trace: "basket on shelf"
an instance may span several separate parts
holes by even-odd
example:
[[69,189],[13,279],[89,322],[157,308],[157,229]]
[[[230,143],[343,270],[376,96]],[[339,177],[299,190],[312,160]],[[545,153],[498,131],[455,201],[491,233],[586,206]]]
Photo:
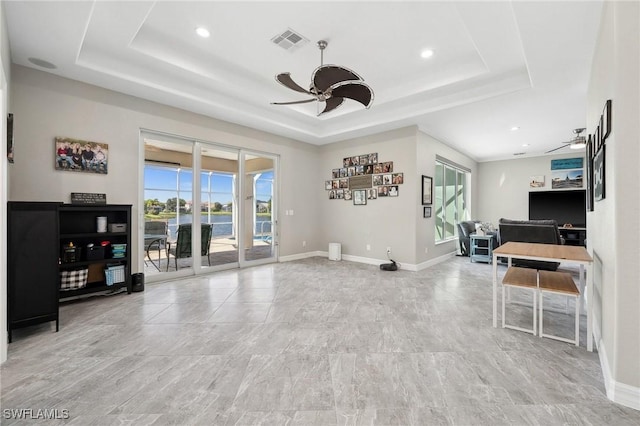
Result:
[[63,291],[74,290],[86,287],[88,278],[88,268],[83,268],[79,269],[69,270],[64,270],[60,271],[60,289]]
[[105,273],[106,285],[109,286],[116,284],[125,282],[125,265],[117,265],[115,266],[107,266],[105,269]]
[[126,255],[126,250],[127,244],[112,244],[111,247],[112,258],[124,258]]

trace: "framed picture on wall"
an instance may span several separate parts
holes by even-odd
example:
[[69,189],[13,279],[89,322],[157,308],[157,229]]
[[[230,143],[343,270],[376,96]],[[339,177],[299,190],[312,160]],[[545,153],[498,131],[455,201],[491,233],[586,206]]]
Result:
[[55,159],[55,169],[58,170],[90,173],[107,174],[108,167],[108,144],[81,140],[69,138],[56,137],[54,149]]
[[595,155],[593,162],[593,182],[594,200],[599,201],[605,198],[606,194],[605,189],[605,145],[602,145]]
[[8,113],[7,116],[7,159],[9,163],[14,163],[14,158],[13,135],[13,113]]
[[354,190],[352,191],[353,199],[353,204],[356,205],[366,205],[367,203],[367,190],[361,189],[363,190]]
[[433,201],[432,196],[432,178],[428,176],[423,175],[422,178],[422,204],[425,205],[431,205]]
[[431,216],[431,208],[430,206],[427,206],[423,207],[423,217],[426,218],[430,218]]

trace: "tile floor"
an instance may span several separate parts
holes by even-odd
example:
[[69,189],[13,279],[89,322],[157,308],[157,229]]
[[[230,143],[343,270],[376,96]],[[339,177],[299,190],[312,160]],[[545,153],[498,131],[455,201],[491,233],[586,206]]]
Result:
[[[54,333],[51,323],[16,331],[7,362],[1,367],[2,424],[143,425],[508,425],[639,425],[640,412],[610,402],[606,397],[597,354],[584,349],[585,321],[582,317],[582,343],[579,347],[491,326],[491,266],[459,257],[418,273],[380,271],[374,266],[315,258],[305,260],[216,273],[209,276],[148,285],[145,292],[92,298],[62,305],[60,333]],[[6,418],[6,409],[68,409],[69,419],[54,421],[18,421]],[[573,318],[562,313],[545,314],[545,330],[571,335]],[[526,305],[509,305],[510,322],[526,323],[532,312]],[[562,300],[550,300],[560,312],[565,308]]]

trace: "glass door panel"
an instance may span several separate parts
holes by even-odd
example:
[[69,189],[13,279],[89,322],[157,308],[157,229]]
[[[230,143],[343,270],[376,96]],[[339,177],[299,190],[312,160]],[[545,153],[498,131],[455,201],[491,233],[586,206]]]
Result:
[[[208,246],[207,255],[203,257],[201,265],[204,268],[223,266],[227,267],[231,265],[238,266],[238,231],[236,185],[238,173],[238,151],[228,151],[203,145],[201,151],[201,169],[200,190],[201,207],[201,224],[211,226],[211,238]],[[207,243],[203,243],[204,248]]]
[[146,275],[162,274],[192,267],[190,246],[193,200],[192,148],[192,144],[144,138],[145,161],[144,172],[144,233],[143,256]]
[[277,239],[275,205],[276,158],[260,154],[244,153],[242,157],[243,161],[242,174],[243,172],[242,195],[243,205],[241,210],[242,220],[242,245],[243,249],[241,263],[262,263],[274,261],[276,257]]

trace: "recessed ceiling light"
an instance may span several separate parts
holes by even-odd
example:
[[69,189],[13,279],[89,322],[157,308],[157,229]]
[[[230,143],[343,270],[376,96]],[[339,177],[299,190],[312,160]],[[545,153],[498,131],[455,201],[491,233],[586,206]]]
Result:
[[196,30],[195,30],[198,35],[203,38],[208,38],[210,35],[210,33],[208,29],[204,27],[197,27]]
[[516,126],[515,126],[511,128],[511,131],[516,131],[520,129],[520,127]]
[[28,61],[37,66],[48,69],[57,69],[56,65],[53,64],[45,60],[44,60],[37,58],[31,57],[27,59],[29,60]]
[[526,147],[530,146],[528,145],[530,144],[524,144],[521,146]]
[[430,49],[426,49],[421,52],[421,57],[426,59],[431,57],[434,55],[434,51]]

